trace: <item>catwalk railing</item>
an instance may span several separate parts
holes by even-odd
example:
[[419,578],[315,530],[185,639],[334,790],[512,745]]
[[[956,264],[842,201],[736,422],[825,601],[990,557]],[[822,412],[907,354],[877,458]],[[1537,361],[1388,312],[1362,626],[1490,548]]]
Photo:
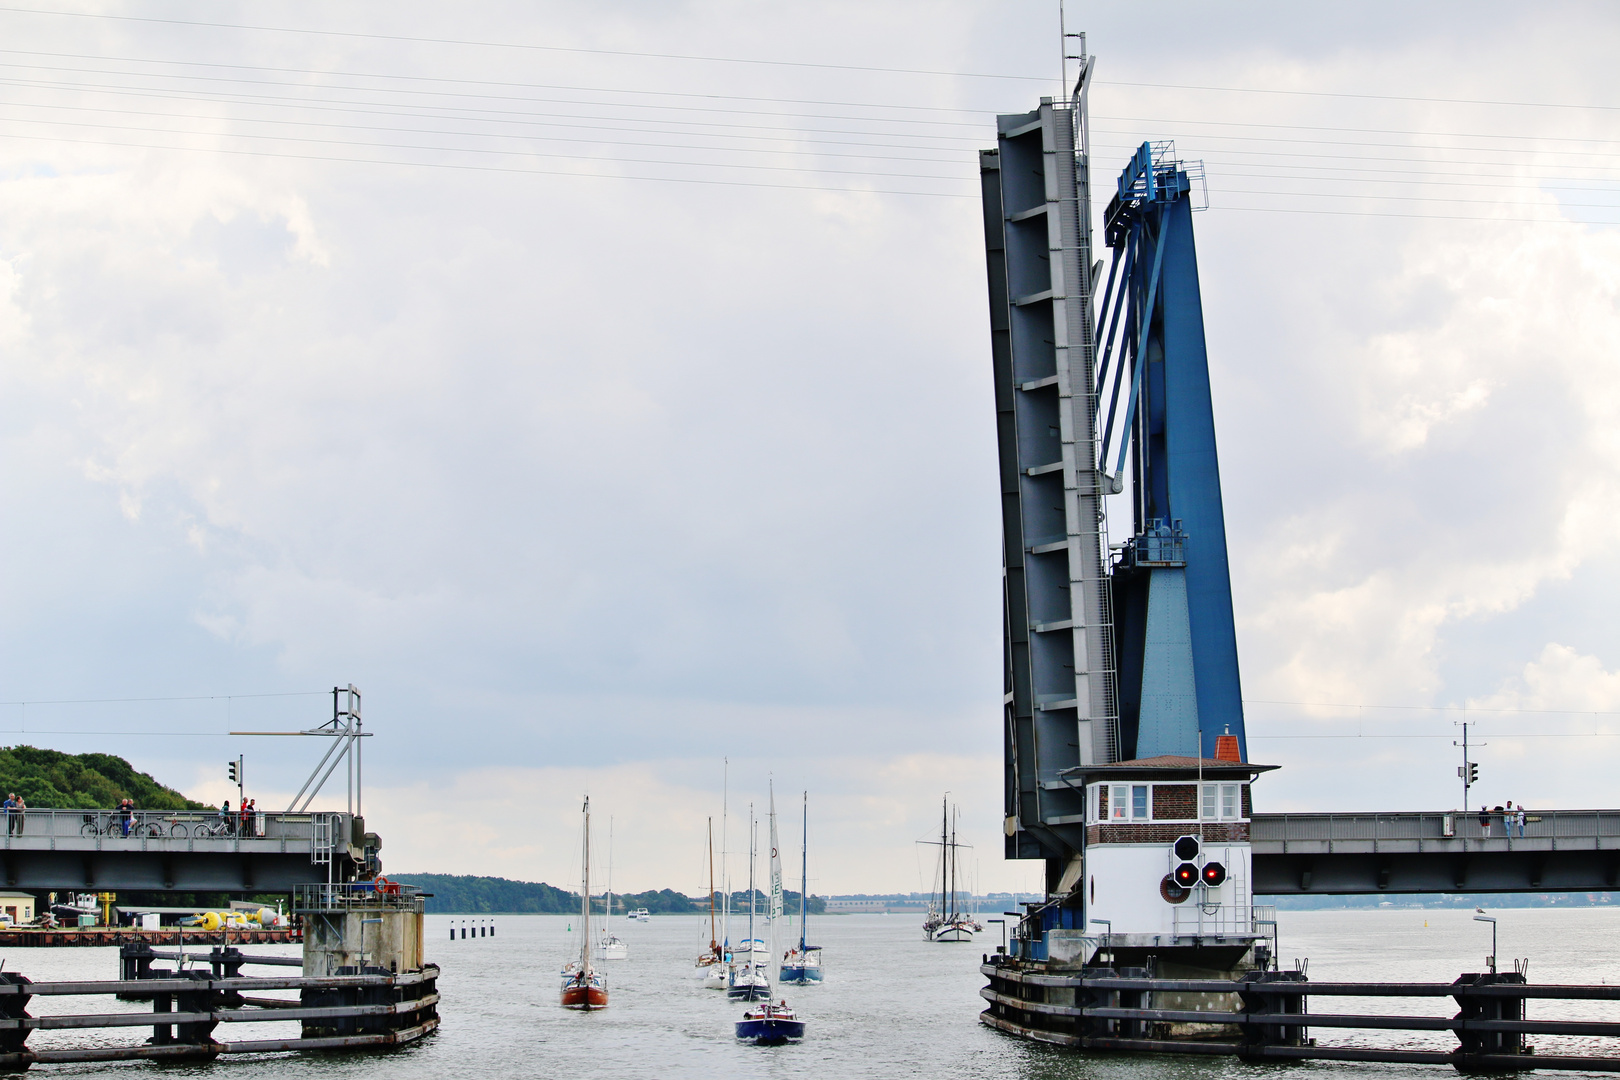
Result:
[[[1533,1069],[1620,1071],[1620,1020],[1595,1018],[1555,1019],[1527,1016],[1526,1002],[1559,1002],[1558,1015],[1567,1018],[1570,1002],[1620,1002],[1620,986],[1531,985],[1520,972],[1465,974],[1452,983],[1310,983],[1302,971],[1255,972],[1235,980],[1157,979],[1140,970],[1091,968],[1069,974],[1028,969],[997,955],[980,969],[991,981],[980,993],[991,1005],[980,1016],[991,1027],[1044,1041],[1083,1049],[1237,1056],[1254,1062],[1304,1059],[1451,1065],[1462,1071],[1499,1071]],[[1310,998],[1453,999],[1458,1011],[1450,1016],[1360,1012],[1311,1013],[1307,1006]],[[1357,1030],[1368,1032],[1452,1033],[1457,1043],[1450,1048],[1370,1045],[1368,1039],[1312,1037],[1312,1032]],[[1543,1035],[1562,1043],[1581,1037],[1579,1046],[1537,1047],[1526,1042],[1527,1035]]]

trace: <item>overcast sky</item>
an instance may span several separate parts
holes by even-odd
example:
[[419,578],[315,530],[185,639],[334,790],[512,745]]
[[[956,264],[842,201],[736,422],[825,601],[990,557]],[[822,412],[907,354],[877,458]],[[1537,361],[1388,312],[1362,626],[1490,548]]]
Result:
[[[321,748],[308,740],[230,738],[226,731],[313,725],[329,714],[331,685],[362,688],[368,729],[366,809],[388,868],[572,881],[580,794],[613,820],[616,885],[701,890],[705,818],[718,815],[729,756],[730,848],[740,851],[748,802],[810,793],[812,888],[826,893],[926,889],[924,838],[950,790],[985,888],[1036,887],[1039,868],[1000,859],[1000,546],[976,149],[994,144],[994,119],[1059,91],[1055,3],[200,4],[83,2],[46,13],[0,12],[0,693],[3,738],[74,751],[111,750],[200,799],[226,795],[225,760],[245,754],[250,793],[275,806],[299,786]],[[1620,101],[1612,81],[1620,19],[1608,5],[1365,4],[1302,17],[1297,4],[1164,4],[1130,15],[1075,3],[1067,18],[1099,57],[1093,124],[1102,186],[1143,139],[1168,139],[1207,170],[1210,209],[1196,218],[1252,757],[1285,766],[1256,789],[1261,809],[1451,808],[1458,803],[1454,720],[1478,723],[1483,800],[1613,807],[1620,754],[1620,528]]]

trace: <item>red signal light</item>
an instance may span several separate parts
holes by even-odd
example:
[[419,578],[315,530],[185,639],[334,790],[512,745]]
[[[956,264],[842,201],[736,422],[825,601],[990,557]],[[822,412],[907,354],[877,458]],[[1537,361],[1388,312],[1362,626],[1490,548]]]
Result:
[[1224,866],[1218,862],[1211,861],[1206,863],[1202,872],[1202,879],[1207,886],[1214,887],[1222,885],[1227,877],[1227,872]]
[[1200,880],[1199,868],[1191,862],[1183,862],[1176,867],[1173,874],[1175,883],[1184,888],[1190,888]]

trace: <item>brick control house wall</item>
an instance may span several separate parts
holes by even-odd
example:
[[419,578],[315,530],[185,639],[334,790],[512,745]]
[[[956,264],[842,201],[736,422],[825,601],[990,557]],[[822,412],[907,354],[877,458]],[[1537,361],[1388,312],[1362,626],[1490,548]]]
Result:
[[1198,815],[1196,784],[1169,785],[1159,784],[1154,786],[1152,796],[1152,818],[1156,821],[1186,821],[1196,819]]
[[[1116,824],[1094,825],[1087,828],[1087,843],[1171,843],[1183,835],[1197,835],[1200,831],[1199,824],[1190,820],[1177,823],[1142,822]],[[1205,822],[1201,830],[1206,843],[1237,842],[1249,842],[1249,822]]]
[[[1110,787],[1106,783],[1097,788],[1097,815],[1104,823],[1090,825],[1087,830],[1087,843],[1170,843],[1183,835],[1198,833],[1199,795],[1196,783],[1172,783],[1154,782],[1151,791],[1151,821],[1108,822]],[[1202,833],[1207,843],[1246,842],[1250,839],[1249,821],[1203,822]],[[1241,812],[1246,819],[1251,814],[1250,785],[1244,782],[1241,786]]]

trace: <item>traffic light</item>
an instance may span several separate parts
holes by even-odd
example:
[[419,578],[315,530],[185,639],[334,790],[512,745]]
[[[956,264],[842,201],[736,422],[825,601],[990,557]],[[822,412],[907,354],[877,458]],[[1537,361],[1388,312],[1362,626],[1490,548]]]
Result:
[[1196,858],[1200,850],[1200,844],[1197,836],[1185,835],[1176,840],[1173,847],[1173,851],[1177,859],[1186,862]]
[[1183,888],[1190,888],[1198,882],[1200,878],[1199,868],[1191,862],[1182,862],[1175,869],[1173,875],[1175,883]]
[[1202,871],[1202,879],[1207,887],[1217,887],[1224,883],[1227,877],[1227,871],[1221,863],[1214,861],[1210,861],[1205,864]]
[[235,760],[228,762],[228,774],[230,782],[235,783],[238,781],[238,764]]
[[1471,762],[1468,765],[1468,783],[1472,785],[1478,782],[1478,764]]

